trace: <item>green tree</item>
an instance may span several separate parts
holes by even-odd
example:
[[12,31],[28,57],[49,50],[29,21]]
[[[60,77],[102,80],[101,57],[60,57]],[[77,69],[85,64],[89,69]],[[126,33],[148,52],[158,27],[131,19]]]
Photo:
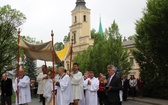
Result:
[[137,50],[133,52],[134,55],[136,59],[140,66],[142,79],[144,80],[146,84],[145,87],[145,91],[146,95],[153,97],[166,98],[168,99],[168,88],[167,90],[168,84],[168,57],[168,40],[167,42],[168,36],[168,8],[168,4],[167,0],[148,0],[147,4],[147,8],[143,11],[143,17],[139,20],[136,23],[136,39],[135,39]]
[[134,40],[135,39],[135,35],[132,35],[128,37],[128,40]]
[[62,50],[64,48],[64,44],[61,42],[56,42],[54,46],[54,49],[57,51]]
[[91,31],[91,38],[94,39],[97,35],[96,31],[97,30],[93,29]]
[[94,46],[88,50],[84,51],[82,54],[78,54],[75,58],[74,60],[75,62],[79,62],[81,70],[82,69],[86,69],[94,71],[97,76],[100,72],[104,73],[107,73],[107,65],[112,64],[113,64],[118,68],[120,73],[126,73],[130,68],[130,62],[128,62],[128,58],[129,54],[128,55],[127,50],[123,49],[122,44],[122,38],[120,34],[119,33],[118,25],[114,21],[112,25],[107,30],[106,28],[105,36],[97,34],[97,35],[94,33],[96,35],[94,38],[94,42],[95,40]]
[[88,49],[83,51],[82,53],[78,53],[76,57],[74,58],[74,62],[78,62],[79,64],[80,71],[84,72],[86,69],[90,69],[90,64],[91,62],[90,61],[91,57],[90,59],[90,54],[92,50],[93,49],[89,47]]
[[16,61],[17,49],[17,28],[25,22],[26,18],[24,14],[19,11],[15,9],[12,9],[10,5],[6,5],[2,7],[0,7],[0,50],[1,48],[0,53],[0,74],[3,71],[10,70],[16,67],[16,65],[11,65]]
[[69,32],[67,36],[64,36],[64,40],[63,38],[64,43],[65,43],[69,41],[70,41],[70,34]]
[[106,65],[110,64],[114,64],[119,70],[119,72],[124,74],[127,73],[131,66],[129,61],[128,60],[129,55],[127,50],[122,47],[122,37],[120,33],[119,34],[119,30],[118,26],[114,20],[112,24],[107,30],[106,28],[105,35],[107,39],[105,51],[104,57],[104,61]]
[[36,79],[36,70],[35,72],[36,68],[36,61],[29,59],[31,58],[26,57],[24,67],[24,69],[29,77],[31,78],[29,79]]

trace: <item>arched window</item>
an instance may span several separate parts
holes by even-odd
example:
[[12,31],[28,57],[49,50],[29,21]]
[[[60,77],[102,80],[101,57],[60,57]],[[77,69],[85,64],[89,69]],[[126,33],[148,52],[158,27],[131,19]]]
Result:
[[74,23],[78,22],[77,21],[77,17],[75,15],[74,19]]
[[83,21],[86,22],[86,15],[83,16]]
[[76,32],[73,33],[74,45],[76,42]]

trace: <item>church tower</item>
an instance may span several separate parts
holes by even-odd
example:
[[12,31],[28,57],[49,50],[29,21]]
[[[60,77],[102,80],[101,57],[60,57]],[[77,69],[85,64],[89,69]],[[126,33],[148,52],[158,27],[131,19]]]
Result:
[[76,6],[74,10],[71,11],[72,21],[70,28],[70,33],[71,39],[73,35],[74,42],[74,46],[80,45],[86,43],[84,44],[88,43],[90,36],[90,9],[89,9],[84,5],[86,4],[84,0],[77,0],[76,2]]
[[[75,8],[71,11],[72,22],[70,28],[70,43],[72,43],[71,40],[72,37],[73,39],[73,48],[72,61],[72,65],[73,63],[73,59],[76,55],[84,50],[86,50],[89,46],[93,46],[94,41],[91,38],[90,21],[90,9],[87,8],[85,4],[86,4],[85,0],[76,0],[76,4]],[[69,57],[68,55],[64,62],[64,65],[66,69],[69,69],[69,65],[70,59],[69,61]]]

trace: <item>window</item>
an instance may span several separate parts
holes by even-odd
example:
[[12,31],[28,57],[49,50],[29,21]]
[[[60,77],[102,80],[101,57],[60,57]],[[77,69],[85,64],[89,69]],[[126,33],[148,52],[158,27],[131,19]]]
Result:
[[75,18],[74,23],[78,22],[77,21],[77,17],[75,15],[74,20]]
[[86,22],[86,15],[83,16],[83,21]]
[[131,65],[134,65],[134,58],[132,57],[131,56],[130,61]]
[[76,43],[76,33],[74,32],[73,36],[74,44]]

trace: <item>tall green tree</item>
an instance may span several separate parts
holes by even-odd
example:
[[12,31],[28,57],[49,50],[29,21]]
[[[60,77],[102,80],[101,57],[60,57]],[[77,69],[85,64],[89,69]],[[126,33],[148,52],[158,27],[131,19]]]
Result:
[[76,57],[74,58],[74,62],[78,62],[79,64],[80,71],[84,72],[86,69],[90,69],[91,61],[90,62],[91,57],[90,59],[90,53],[92,52],[92,48],[89,47],[88,49],[83,51],[82,53],[78,53]]
[[0,50],[0,74],[3,70],[5,70],[3,71],[10,70],[16,67],[15,64],[13,67],[12,63],[16,61],[17,49],[17,28],[25,22],[26,18],[24,14],[19,11],[15,9],[12,9],[10,5],[6,5],[2,7],[0,7]]
[[[97,76],[100,72],[101,72],[105,74],[107,71],[106,69],[108,64],[113,64],[118,68],[120,73],[126,73],[130,68],[130,62],[128,61],[128,57],[129,55],[127,51],[128,50],[123,49],[122,44],[122,37],[119,33],[118,25],[114,21],[112,25],[108,28],[104,34],[105,36],[97,34],[97,36],[94,36],[94,40],[95,42],[93,47],[88,50],[84,51],[83,53],[76,56],[74,60],[75,62],[79,62],[80,66],[82,69],[86,69],[94,71]],[[87,64],[84,66],[82,65]],[[85,68],[86,67],[88,68]]]
[[142,79],[145,81],[145,90],[146,95],[154,97],[167,98],[168,100],[168,80],[168,52],[168,25],[168,1],[166,0],[148,0],[147,4],[147,8],[143,11],[143,17],[139,20],[136,23],[136,46],[138,50],[133,52],[134,55],[136,59],[140,66]]
[[105,32],[105,35],[107,39],[106,44],[105,52],[104,57],[104,61],[106,65],[110,64],[114,64],[118,69],[120,73],[125,73],[123,74],[127,73],[131,66],[129,61],[128,60],[129,55],[127,50],[123,48],[122,43],[122,36],[119,32],[119,29],[117,24],[114,20],[111,26],[112,27],[107,28]]

